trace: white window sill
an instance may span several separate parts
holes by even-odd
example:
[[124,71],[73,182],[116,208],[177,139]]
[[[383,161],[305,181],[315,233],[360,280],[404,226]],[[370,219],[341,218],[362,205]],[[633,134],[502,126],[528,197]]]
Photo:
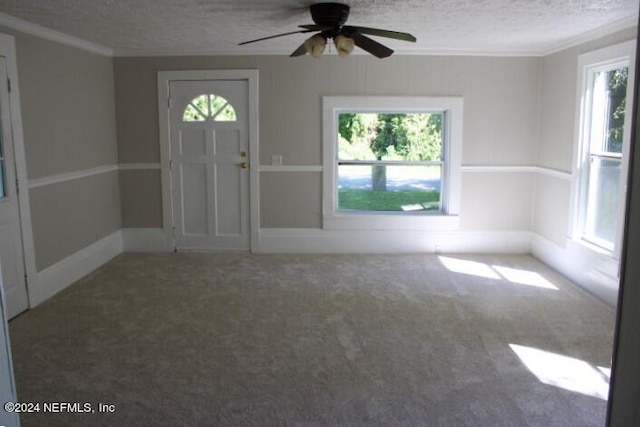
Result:
[[613,252],[593,244],[586,240],[575,237],[568,240],[569,244],[573,247],[572,253],[577,254],[583,254],[578,258],[588,261],[584,261],[589,268],[602,274],[610,279],[615,280],[619,279],[620,262]]
[[587,249],[596,254],[599,255],[616,260],[613,250],[608,249],[594,243],[586,239],[579,237],[574,237],[572,240],[583,248]]
[[325,215],[323,218],[323,228],[329,230],[397,230],[446,231],[457,230],[459,227],[459,215],[418,214],[400,213],[396,214],[384,213],[372,213],[364,214],[360,213],[337,213],[333,215]]

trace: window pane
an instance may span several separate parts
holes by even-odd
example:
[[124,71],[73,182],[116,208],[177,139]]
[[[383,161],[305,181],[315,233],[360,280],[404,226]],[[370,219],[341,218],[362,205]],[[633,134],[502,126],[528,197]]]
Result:
[[440,211],[441,182],[442,170],[441,166],[371,165],[338,165],[338,207],[342,210],[380,211]]
[[399,113],[340,113],[338,124],[338,160],[391,160],[414,161],[442,161],[442,133],[443,113],[413,113],[409,114]]
[[625,105],[628,71],[627,66],[610,70],[594,72],[591,118],[590,143],[592,153],[622,153],[622,142],[625,113]]
[[607,159],[596,157],[592,157],[588,184],[587,207],[585,234],[586,239],[606,248],[613,249],[617,227],[618,212],[620,199],[620,177],[621,161],[616,159]]
[[235,121],[237,120],[235,110],[230,105],[226,105],[223,109],[216,113],[215,119],[213,120],[218,121]]
[[184,113],[183,114],[183,122],[204,121],[206,117],[202,115],[196,108],[191,105],[188,105],[185,109]]

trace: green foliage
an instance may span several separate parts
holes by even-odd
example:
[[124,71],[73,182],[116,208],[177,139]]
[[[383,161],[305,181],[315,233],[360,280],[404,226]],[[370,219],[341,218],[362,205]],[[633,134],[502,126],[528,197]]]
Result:
[[363,119],[361,114],[351,113],[341,113],[339,116],[339,133],[344,139],[350,143],[356,140],[364,137],[365,133],[365,127]]
[[183,116],[183,121],[187,122],[208,120],[221,121],[236,121],[236,116],[235,111],[228,101],[222,97],[211,94],[209,95],[201,95],[193,99],[185,109]]
[[345,160],[376,160],[375,156],[371,150],[366,139],[363,138],[357,139],[351,143],[341,135],[339,136],[338,153],[338,158]]
[[628,75],[628,67],[613,70],[608,73],[608,83],[610,107],[609,112],[609,126],[606,144],[607,151],[621,153],[622,151],[622,143],[626,105],[626,94]]
[[371,147],[377,158],[380,159],[386,154],[392,146],[395,152],[400,152],[399,148],[404,147],[408,145],[407,132],[407,127],[405,123],[406,114],[377,114],[378,121],[375,138],[371,141]]
[[339,115],[339,158],[345,160],[355,159],[360,160],[377,159],[381,160],[430,161],[440,160],[442,152],[442,114],[418,113],[409,114],[389,113],[344,113]]

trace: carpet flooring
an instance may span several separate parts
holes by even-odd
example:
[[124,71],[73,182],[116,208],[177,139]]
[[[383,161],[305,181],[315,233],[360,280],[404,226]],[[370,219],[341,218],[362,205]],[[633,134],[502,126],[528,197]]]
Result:
[[48,411],[21,415],[22,427],[49,426],[604,426],[615,317],[615,311],[530,256],[522,255],[273,255],[180,253],[176,254],[123,254],[43,304],[9,322],[18,396],[21,402],[65,402],[79,406],[47,406]]

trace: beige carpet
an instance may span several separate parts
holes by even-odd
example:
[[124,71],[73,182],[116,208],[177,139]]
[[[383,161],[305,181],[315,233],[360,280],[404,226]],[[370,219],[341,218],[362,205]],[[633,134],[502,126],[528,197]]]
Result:
[[[607,380],[606,368],[610,367],[615,312],[529,256],[319,255],[124,254],[45,303],[11,321],[10,328],[19,401],[90,403],[95,413],[23,413],[22,427],[46,426],[601,426],[605,423]],[[98,413],[98,403],[115,404],[115,413]]]

